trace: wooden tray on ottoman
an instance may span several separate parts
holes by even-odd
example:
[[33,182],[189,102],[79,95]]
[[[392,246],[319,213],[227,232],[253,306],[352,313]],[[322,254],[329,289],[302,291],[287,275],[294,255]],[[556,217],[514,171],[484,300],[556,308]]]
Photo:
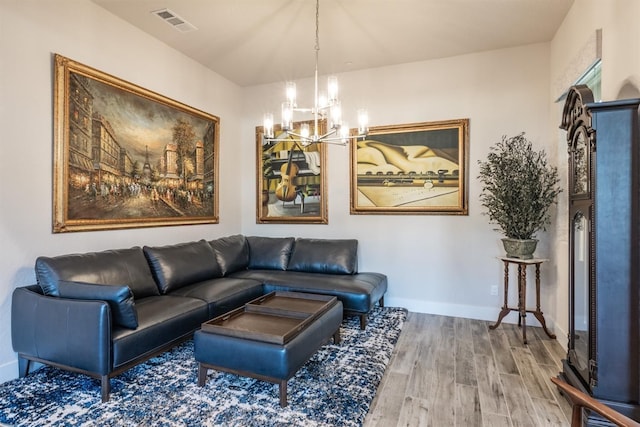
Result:
[[279,291],[275,291],[253,300],[241,307],[202,324],[201,329],[206,332],[284,345],[317,318],[338,302],[334,296]]

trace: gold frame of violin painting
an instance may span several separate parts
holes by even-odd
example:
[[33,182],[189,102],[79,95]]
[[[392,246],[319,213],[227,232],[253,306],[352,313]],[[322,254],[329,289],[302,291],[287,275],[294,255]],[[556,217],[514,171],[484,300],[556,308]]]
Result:
[[468,215],[468,158],[469,118],[443,121],[371,127],[366,138],[351,144],[351,184],[350,188],[351,214],[421,214]]
[[[256,223],[301,223],[328,224],[327,207],[326,176],[324,169],[326,162],[326,144],[316,143],[304,146],[299,141],[283,132],[277,124],[274,128],[274,141],[269,141],[264,138],[263,127],[256,127],[257,164]],[[314,121],[294,122],[294,133],[305,122],[313,129]],[[321,134],[326,126],[325,120],[319,123]]]

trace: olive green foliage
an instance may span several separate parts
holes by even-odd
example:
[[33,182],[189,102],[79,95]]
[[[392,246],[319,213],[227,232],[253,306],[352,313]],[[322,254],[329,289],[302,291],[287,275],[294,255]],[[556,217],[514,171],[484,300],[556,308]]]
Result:
[[480,200],[492,224],[496,224],[505,237],[516,239],[532,239],[537,231],[542,230],[550,223],[550,206],[556,202],[561,189],[558,185],[559,181],[557,168],[548,165],[545,150],[536,151],[532,147],[532,143],[522,133],[512,137],[503,136],[501,141],[491,147],[486,161],[479,161],[480,171],[478,178],[483,184]]

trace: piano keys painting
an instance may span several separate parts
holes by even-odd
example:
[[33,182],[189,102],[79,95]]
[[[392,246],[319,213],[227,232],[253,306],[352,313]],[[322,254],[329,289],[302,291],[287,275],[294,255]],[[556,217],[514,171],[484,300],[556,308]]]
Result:
[[445,121],[388,126],[371,127],[366,138],[351,145],[351,214],[425,214],[468,215],[467,183],[469,118]]

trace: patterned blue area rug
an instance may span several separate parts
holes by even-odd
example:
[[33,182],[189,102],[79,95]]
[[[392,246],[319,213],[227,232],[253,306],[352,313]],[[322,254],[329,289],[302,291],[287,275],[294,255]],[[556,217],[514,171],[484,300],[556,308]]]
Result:
[[101,403],[99,380],[49,367],[44,367],[26,377],[0,384],[0,423],[19,426],[278,426],[360,426],[363,422],[396,343],[407,314],[405,309],[376,307],[371,314],[365,331],[359,330],[359,318],[351,317],[344,321],[341,329],[342,341],[339,345],[329,344],[324,346],[288,382],[288,407],[280,408],[278,385],[211,370],[205,387],[197,386],[197,364],[193,357],[193,342],[189,341],[112,379],[112,390],[109,403]]

